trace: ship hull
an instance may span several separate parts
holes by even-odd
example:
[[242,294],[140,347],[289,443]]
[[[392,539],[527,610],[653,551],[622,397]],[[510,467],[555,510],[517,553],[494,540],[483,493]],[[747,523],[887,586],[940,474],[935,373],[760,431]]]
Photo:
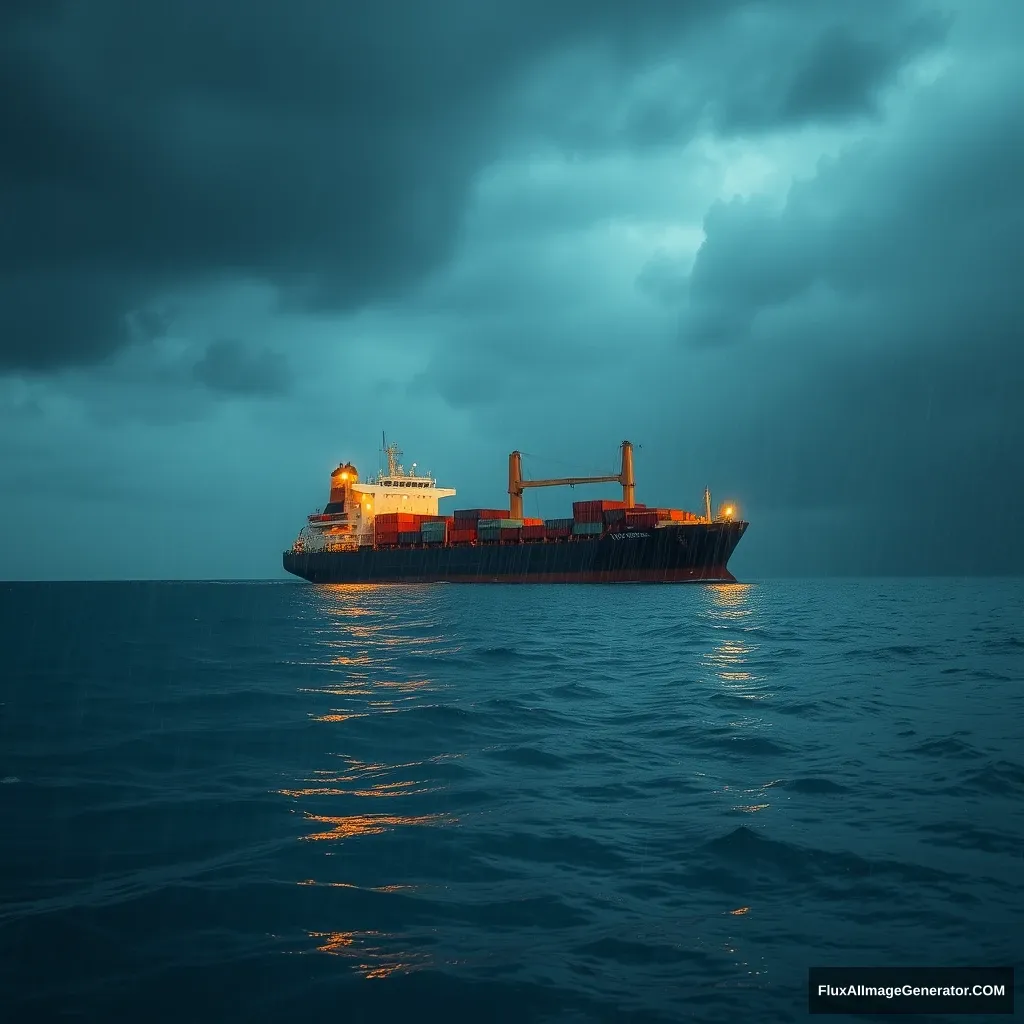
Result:
[[386,549],[363,548],[356,551],[286,552],[282,561],[287,572],[314,583],[619,583],[736,582],[726,565],[748,524],[726,522],[680,525],[608,535],[599,538],[525,543],[430,546]]

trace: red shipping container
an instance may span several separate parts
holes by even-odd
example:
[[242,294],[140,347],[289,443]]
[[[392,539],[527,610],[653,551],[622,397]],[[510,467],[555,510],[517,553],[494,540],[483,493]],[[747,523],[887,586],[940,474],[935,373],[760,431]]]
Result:
[[449,543],[467,543],[475,541],[477,537],[476,531],[472,529],[453,529],[449,531]]
[[563,538],[571,536],[572,532],[572,528],[568,526],[562,527],[545,527],[545,538],[550,539]]
[[659,520],[659,516],[656,510],[636,512],[627,512],[625,522],[627,528],[631,526],[648,529],[656,526]]
[[625,503],[621,501],[601,500],[578,502],[573,503],[573,519],[578,522],[603,522],[604,513],[609,511],[625,509]]
[[406,525],[417,525],[423,522],[432,521],[442,521],[447,517],[431,515],[410,513],[382,513],[375,516],[374,522],[385,526]]
[[454,518],[460,521],[471,521],[475,523],[477,520],[500,519],[510,518],[510,511],[507,509],[500,510],[492,509],[470,509],[466,510],[456,510],[454,513]]
[[543,526],[544,520],[540,518],[523,518],[523,527],[530,527]]
[[516,541],[520,540],[520,528],[500,528],[500,539],[503,541]]
[[538,525],[532,523],[528,525],[524,524],[521,534],[522,540],[542,540],[545,536],[545,528],[542,523]]

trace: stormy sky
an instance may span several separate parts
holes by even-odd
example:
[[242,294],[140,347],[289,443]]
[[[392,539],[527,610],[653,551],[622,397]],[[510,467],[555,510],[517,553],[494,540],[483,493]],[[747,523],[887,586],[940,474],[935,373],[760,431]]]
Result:
[[[507,452],[518,447],[532,477],[614,472],[624,436],[637,443],[638,500],[699,509],[703,487],[737,502],[752,525],[730,565],[739,576],[1024,572],[1024,353],[1021,346],[1024,208],[1024,4],[995,0],[631,0],[393,0],[374,5],[307,0],[201,0],[155,5],[130,0],[8,0],[0,6],[0,460],[0,578],[259,578],[280,576],[280,553],[326,496],[329,471],[342,459],[374,472],[382,430],[459,494],[450,507],[498,503],[506,491]],[[529,493],[526,514],[562,515],[572,499],[614,493],[614,488]]]

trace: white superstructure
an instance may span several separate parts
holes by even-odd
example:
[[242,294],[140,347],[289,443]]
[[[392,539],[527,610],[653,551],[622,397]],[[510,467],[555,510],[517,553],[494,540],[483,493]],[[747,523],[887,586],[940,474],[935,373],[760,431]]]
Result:
[[438,500],[456,495],[456,489],[438,487],[435,479],[429,474],[417,474],[415,462],[409,472],[397,461],[403,453],[393,444],[384,448],[388,469],[379,471],[376,477],[366,482],[359,482],[357,469],[349,463],[340,466],[332,473],[330,500],[326,508],[308,517],[308,525],[300,534],[295,545],[296,550],[314,550],[348,548],[373,543],[374,517],[387,513],[410,513],[424,515],[439,515]]
[[417,475],[415,462],[408,473],[397,461],[402,454],[395,444],[384,448],[388,461],[387,471],[381,471],[372,483],[356,483],[352,485],[354,521],[356,536],[368,538],[366,542],[372,541],[373,523],[375,515],[389,513],[408,513],[426,515],[439,515],[438,502],[442,498],[455,496],[456,489],[438,487],[435,479],[429,474]]

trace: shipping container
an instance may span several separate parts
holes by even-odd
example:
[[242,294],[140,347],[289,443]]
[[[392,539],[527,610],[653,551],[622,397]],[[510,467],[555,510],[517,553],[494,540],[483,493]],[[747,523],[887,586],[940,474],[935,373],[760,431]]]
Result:
[[410,523],[415,522],[415,515],[406,513],[383,513],[374,517],[374,523],[385,526],[393,526],[402,523]]
[[453,514],[454,519],[462,521],[471,521],[499,519],[508,518],[511,512],[508,509],[466,509],[462,510],[456,510]]
[[626,526],[633,526],[645,528],[654,528],[660,520],[656,510],[639,511],[632,511],[626,513],[625,520]]
[[420,529],[423,534],[444,534],[448,528],[448,523],[443,519],[438,521],[429,521],[421,524]]
[[626,516],[626,508],[620,509],[606,509],[603,513],[603,522],[608,523],[619,522],[624,520]]
[[544,520],[539,518],[523,518],[523,525],[532,527],[544,525]]
[[524,523],[521,533],[521,537],[524,541],[528,540],[532,541],[544,539],[546,534],[546,528],[542,525]]
[[474,529],[451,529],[448,536],[449,543],[455,544],[470,543],[477,539],[477,531]]
[[545,527],[550,530],[557,529],[563,529],[571,533],[574,520],[571,518],[560,518],[556,519],[549,519],[544,521]]
[[375,535],[375,545],[380,546],[393,545],[398,543],[398,531],[392,532],[380,532]]
[[503,541],[519,541],[521,538],[521,527],[506,528],[500,528],[500,539]]
[[417,526],[425,522],[443,521],[446,517],[432,515],[408,513],[382,513],[374,517],[374,524],[387,527]]
[[546,539],[557,539],[570,537],[572,534],[572,526],[567,527],[544,527]]
[[400,531],[398,534],[398,540],[399,544],[419,544],[422,540],[422,534],[418,531]]
[[601,522],[606,512],[625,509],[625,503],[620,501],[612,501],[598,500],[600,501],[573,502],[573,517],[576,522]]
[[582,521],[574,524],[572,533],[576,536],[598,536],[603,532],[604,526],[602,522],[596,522]]
[[523,524],[523,520],[519,519],[514,519],[506,517],[486,520],[480,519],[477,524],[479,528],[520,528]]

